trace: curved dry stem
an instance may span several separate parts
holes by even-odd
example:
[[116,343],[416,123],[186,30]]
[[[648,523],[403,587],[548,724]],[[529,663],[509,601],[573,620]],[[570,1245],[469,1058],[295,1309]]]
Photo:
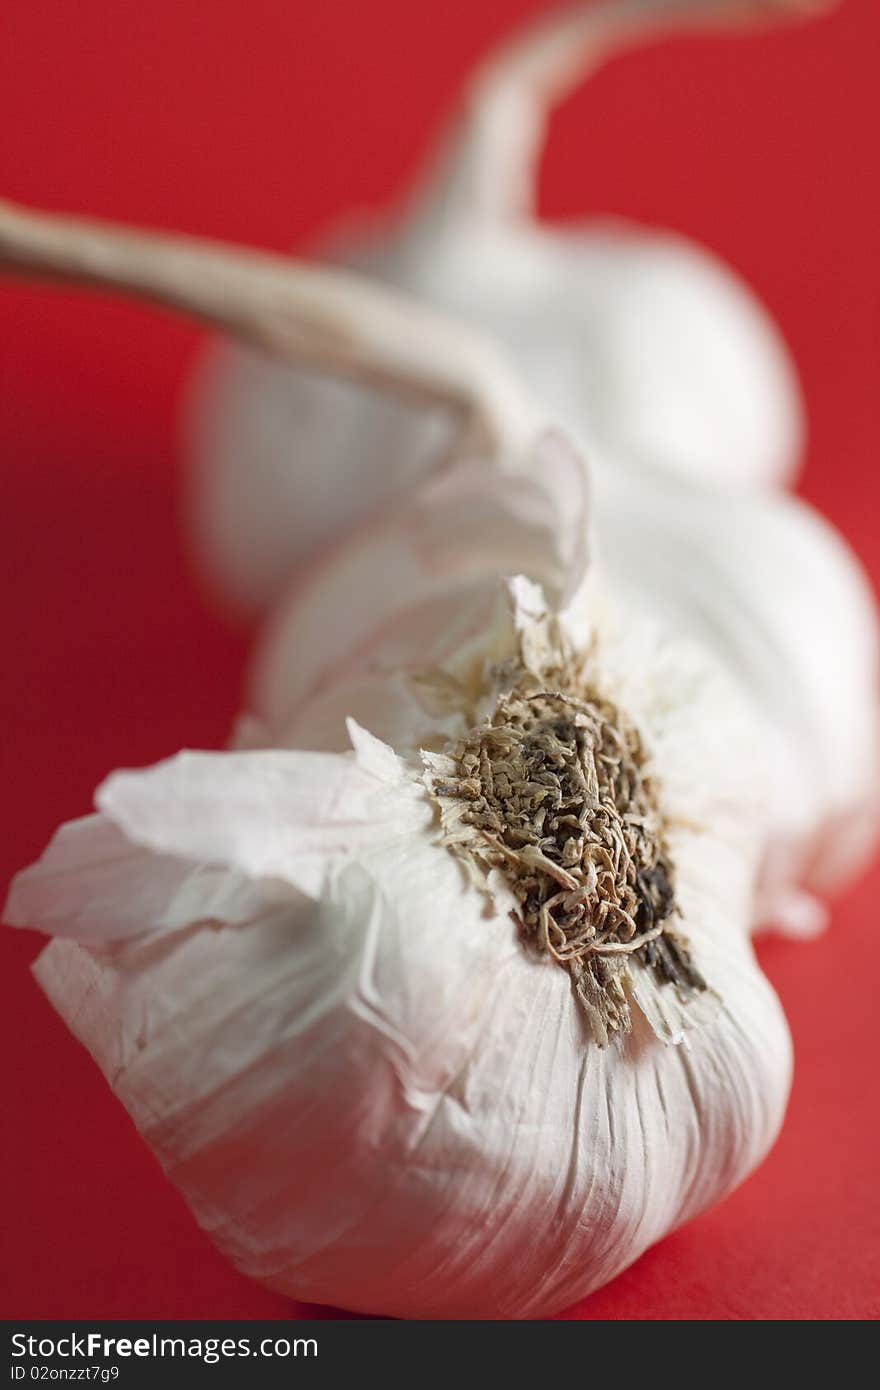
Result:
[[720,29],[751,28],[816,15],[833,7],[838,0],[591,0],[582,0],[544,15],[522,28],[481,64],[468,83],[437,169],[431,171],[422,201],[434,216],[498,220],[529,215],[533,210],[538,161],[551,108],[617,53],[660,37]]
[[294,364],[353,379],[455,411],[484,448],[502,449],[522,440],[532,418],[526,390],[493,345],[475,331],[399,293],[345,271],[299,263],[288,258],[199,239],[133,230],[79,218],[34,213],[0,200],[0,272],[53,279],[130,294],[209,322]]

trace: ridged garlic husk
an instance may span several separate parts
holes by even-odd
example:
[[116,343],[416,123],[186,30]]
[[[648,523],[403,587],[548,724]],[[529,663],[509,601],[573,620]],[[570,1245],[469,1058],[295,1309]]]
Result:
[[[764,1155],[781,1122],[790,1080],[790,1042],[778,1001],[754,961],[747,935],[763,814],[750,721],[722,672],[693,645],[671,642],[650,624],[631,622],[589,585],[558,619],[533,583],[515,580],[505,601],[485,578],[472,583],[471,611],[491,599],[496,617],[433,669],[409,680],[411,705],[436,744],[420,757],[403,716],[397,752],[352,721],[348,753],[273,750],[183,754],[148,771],[115,773],[97,794],[98,814],[61,828],[41,861],[14,882],[5,916],[54,936],[35,967],[42,988],[92,1055],[207,1233],[244,1273],[297,1298],[401,1317],[539,1317],[555,1312],[611,1278],[666,1232],[730,1190]],[[607,735],[640,760],[636,781],[620,781],[614,758],[578,801],[596,860],[565,853],[550,868],[575,865],[581,911],[598,906],[590,873],[607,869],[593,787],[641,787],[644,816],[625,831],[629,848],[656,834],[674,887],[675,912],[637,949],[615,953],[603,922],[595,952],[569,964],[524,939],[522,914],[532,909],[504,864],[555,774],[511,817],[499,860],[475,822],[467,738],[497,739],[526,709],[554,756],[570,736],[588,759],[598,709]],[[670,980],[648,952],[674,938],[689,973]],[[553,835],[529,860],[540,880]],[[576,983],[583,964],[600,993]],[[549,937],[559,948],[562,928],[554,918]],[[506,795],[496,762],[495,798]]]
[[[502,44],[471,76],[443,145],[402,214],[329,239],[325,254],[487,329],[508,352],[551,419],[577,440],[598,472],[624,463],[691,476],[735,492],[781,484],[796,475],[804,440],[804,414],[796,372],[780,331],[750,288],[720,260],[682,236],[609,219],[554,228],[533,216],[538,163],[550,107],[614,53],[675,32],[746,28],[825,7],[796,0],[581,0],[546,13]],[[329,542],[441,466],[448,448],[449,420],[270,362],[237,345],[213,352],[200,374],[192,410],[192,523],[203,565],[223,594],[243,608],[264,608],[297,567],[307,563]],[[247,459],[247,491],[243,488],[242,459]]]

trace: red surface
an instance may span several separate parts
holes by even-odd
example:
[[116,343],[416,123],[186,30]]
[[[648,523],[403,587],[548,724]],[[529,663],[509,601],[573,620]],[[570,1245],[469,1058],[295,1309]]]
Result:
[[[178,453],[175,424],[180,388],[200,337],[196,330],[146,309],[37,288],[0,286],[0,597],[4,656],[0,711],[5,819],[0,845],[0,882],[38,853],[57,822],[89,809],[91,789],[114,765],[147,763],[184,745],[220,745],[236,706],[247,645],[198,599],[177,534]],[[514,18],[536,7],[527,0],[475,0],[442,9],[400,1],[288,0],[152,0],[149,5],[34,0],[4,7],[0,25],[0,190],[14,199],[280,246],[313,233],[342,207],[380,201],[400,185],[467,63]],[[845,0],[840,15],[796,33],[720,43],[690,41],[620,60],[561,113],[546,170],[546,207],[553,212],[618,211],[684,229],[723,253],[758,287],[785,327],[804,376],[813,424],[804,493],[832,517],[880,581],[878,494],[880,335],[880,206],[876,170],[880,132],[880,9],[875,0]],[[796,1084],[784,1133],[770,1159],[733,1197],[648,1253],[635,1267],[570,1314],[581,1318],[867,1318],[880,1312],[879,1136],[876,1079],[878,960],[875,919],[880,870],[836,904],[831,933],[814,945],[768,942],[760,954],[790,1016],[797,1054]],[[26,970],[40,943],[30,935],[4,931],[0,1031],[6,1136],[0,1150],[0,1197],[7,1252],[0,1313],[21,1317],[291,1317],[304,1311],[245,1282],[209,1247],[88,1059],[50,1010]]]

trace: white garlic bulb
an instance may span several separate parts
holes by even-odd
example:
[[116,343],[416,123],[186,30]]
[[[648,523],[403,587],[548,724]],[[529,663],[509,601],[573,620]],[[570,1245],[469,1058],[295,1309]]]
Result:
[[[754,706],[771,774],[773,827],[765,858],[758,919],[798,932],[817,929],[825,915],[810,895],[842,883],[863,864],[874,843],[878,814],[877,624],[873,599],[861,570],[834,532],[806,507],[768,488],[793,472],[801,426],[793,371],[776,332],[749,293],[705,254],[672,237],[608,228],[556,231],[539,226],[530,215],[536,158],[549,102],[607,53],[657,28],[756,20],[805,8],[732,0],[696,5],[683,0],[568,7],[514,37],[476,73],[438,164],[400,225],[336,247],[338,257],[490,331],[510,353],[547,417],[567,426],[590,461],[595,484],[594,529],[604,571],[630,602],[713,647]],[[420,412],[337,381],[320,380],[232,346],[204,373],[198,406],[193,511],[202,551],[230,598],[261,605],[310,565],[328,569],[321,550],[441,473],[455,444],[454,423],[443,408]],[[254,712],[289,698],[290,661],[271,652],[287,644],[275,618]],[[266,691],[272,669],[282,683],[275,701]]]
[[[857,873],[874,847],[878,815],[877,624],[868,586],[840,540],[804,505],[786,496],[718,498],[714,491],[656,473],[635,482],[620,471],[615,492],[607,479],[593,490],[597,566],[609,590],[625,601],[632,616],[643,614],[715,651],[748,704],[765,777],[766,835],[753,922],[805,935],[822,927],[825,913],[813,895],[826,893]],[[242,746],[345,747],[344,717],[352,713],[381,737],[394,741],[403,714],[393,672],[441,664],[451,643],[487,622],[486,606],[472,610],[463,598],[474,573],[494,574],[528,557],[529,571],[559,592],[559,576],[576,563],[578,529],[584,526],[586,481],[578,481],[577,458],[560,437],[546,434],[500,487],[465,458],[439,481],[412,492],[383,520],[374,520],[325,553],[278,604],[260,638],[250,687],[249,712],[238,733]],[[370,634],[386,639],[389,628],[397,633],[390,657],[380,658]],[[394,624],[430,593],[431,605],[397,629]],[[539,508],[536,479],[544,482]]]
[[[561,660],[567,625],[557,628],[532,585],[513,585],[513,610],[455,654],[422,690],[428,701],[458,688],[487,739],[527,712],[529,738],[570,739],[597,713],[583,679],[600,680],[604,730],[632,753],[632,719],[649,754],[650,782],[617,783],[648,795],[633,846],[649,845],[657,812],[679,912],[672,938],[650,926],[636,952],[599,931],[594,952],[571,963],[527,948],[509,913],[530,911],[488,843],[462,839],[456,758],[399,756],[352,722],[352,752],[335,754],[283,751],[183,755],[148,771],[116,773],[98,793],[99,814],[62,828],[39,865],[18,877],[6,908],[7,919],[54,935],[35,970],[52,1002],[90,1051],[212,1240],[245,1272],[293,1297],[409,1317],[538,1317],[554,1312],[612,1277],[662,1234],[725,1193],[762,1158],[781,1121],[790,1079],[789,1036],[778,1004],[753,959],[746,935],[760,827],[759,778],[751,774],[750,728],[724,678],[695,648],[672,646],[648,627],[619,620],[597,595],[580,592],[569,621],[596,639],[586,663]],[[644,953],[676,938],[690,972],[671,984]],[[447,699],[447,719],[466,735],[470,716]],[[599,905],[581,873],[580,911]],[[552,910],[553,879],[544,874],[541,892]],[[546,681],[570,687],[543,700]],[[529,873],[549,862],[534,850]]]
[[[799,463],[805,423],[796,373],[779,331],[751,290],[720,261],[679,235],[609,221],[551,228],[533,218],[536,169],[550,106],[613,53],[670,31],[755,25],[818,8],[801,0],[580,0],[538,18],[494,52],[471,77],[439,157],[427,169],[415,198],[396,221],[348,232],[326,248],[333,259],[386,281],[489,331],[508,353],[551,419],[576,439],[598,473],[623,462],[667,469],[738,491],[790,481]],[[373,394],[259,359],[244,347],[217,349],[202,369],[192,409],[192,530],[205,568],[221,592],[242,608],[262,607],[327,543],[442,465],[450,422],[380,401]]]

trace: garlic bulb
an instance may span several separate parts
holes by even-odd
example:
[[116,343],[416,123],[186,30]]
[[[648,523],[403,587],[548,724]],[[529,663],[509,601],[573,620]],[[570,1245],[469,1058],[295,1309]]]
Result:
[[[815,899],[856,874],[874,847],[878,815],[877,627],[868,586],[840,541],[802,504],[788,497],[719,499],[712,490],[655,475],[643,477],[638,487],[622,474],[616,494],[596,488],[591,511],[597,519],[596,565],[608,589],[627,604],[632,620],[641,613],[715,651],[748,705],[764,774],[767,824],[754,922],[805,935],[824,925],[824,911]],[[476,573],[511,569],[528,554],[530,572],[557,586],[562,554],[576,564],[576,538],[585,510],[585,480],[578,481],[577,458],[558,436],[545,435],[529,454],[527,467],[488,493],[497,518],[491,527],[467,459],[447,471],[442,484],[426,485],[384,518],[359,529],[323,556],[277,606],[260,637],[249,692],[249,714],[238,729],[241,746],[344,747],[345,716],[352,713],[381,737],[394,742],[404,710],[393,670],[417,671],[443,662],[449,644],[488,621],[485,603],[472,609],[466,584]],[[545,525],[527,492],[537,477],[542,477]],[[500,532],[502,497],[511,516],[507,533]],[[371,637],[386,643],[395,634],[388,659]],[[427,731],[407,723],[414,742]]]
[[[348,754],[269,751],[182,755],[152,770],[114,774],[97,795],[98,814],[62,828],[40,863],[15,881],[5,917],[55,936],[35,967],[43,989],[95,1058],[203,1227],[240,1269],[288,1295],[379,1313],[416,1317],[543,1317],[604,1283],[668,1230],[728,1191],[763,1156],[781,1121],[790,1079],[789,1038],[778,1003],[756,965],[746,936],[761,818],[749,725],[723,675],[693,647],[672,644],[585,590],[557,620],[533,585],[518,580],[498,618],[420,683],[423,718],[440,699],[443,755],[396,753],[352,722]],[[512,800],[503,779],[511,763],[544,782]],[[500,838],[472,817],[474,765]],[[541,814],[547,791],[580,830]]]
[[[629,230],[551,231],[530,217],[535,165],[549,103],[609,52],[659,28],[758,20],[816,8],[792,3],[638,1],[567,8],[517,35],[474,76],[441,157],[399,225],[336,245],[336,257],[487,329],[506,347],[547,416],[566,426],[592,463],[594,530],[605,573],[627,600],[714,647],[754,707],[771,773],[773,824],[763,872],[758,919],[799,933],[817,929],[825,916],[810,894],[838,886],[860,868],[873,847],[878,817],[877,623],[873,598],[859,567],[833,531],[807,508],[765,486],[791,475],[801,432],[798,399],[788,358],[766,316],[726,271],[680,240]],[[333,568],[320,554],[327,544],[428,484],[447,465],[455,427],[444,410],[417,412],[336,381],[320,380],[231,346],[204,372],[196,416],[195,522],[203,555],[230,597],[256,606],[282,592],[292,573],[301,576],[287,611],[300,605],[306,567]],[[253,713],[281,733],[270,710],[289,698],[290,664],[281,622],[276,618],[261,661]],[[281,684],[276,698],[267,689],[274,669]]]
[[[510,355],[551,419],[566,430],[586,452],[598,476],[626,461],[712,481],[728,490],[746,490],[791,480],[799,463],[804,430],[800,392],[791,358],[777,328],[748,287],[715,257],[680,236],[607,221],[552,228],[533,218],[536,169],[550,106],[613,53],[669,32],[757,25],[825,7],[800,0],[580,0],[540,17],[501,46],[471,77],[439,157],[428,167],[415,198],[396,221],[335,237],[327,248],[330,256],[489,330]],[[192,410],[192,530],[206,570],[222,593],[243,608],[260,608],[280,592],[293,570],[310,562],[322,546],[443,464],[449,421],[378,401],[374,395],[261,360],[237,345],[214,352],[201,373]],[[242,459],[248,459],[247,491],[242,484]]]

